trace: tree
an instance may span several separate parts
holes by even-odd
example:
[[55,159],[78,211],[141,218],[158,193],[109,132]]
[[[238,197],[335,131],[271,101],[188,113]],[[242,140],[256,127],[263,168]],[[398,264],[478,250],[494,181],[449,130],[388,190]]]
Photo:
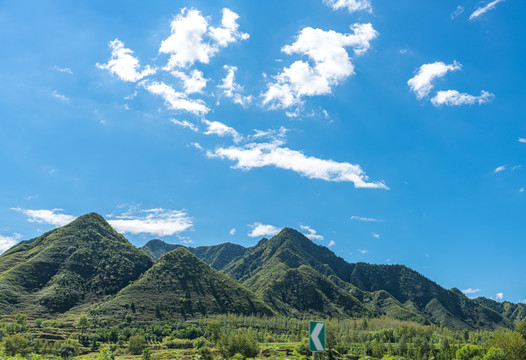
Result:
[[5,349],[5,353],[8,355],[14,356],[18,354],[22,355],[26,355],[29,350],[29,342],[26,338],[16,334],[7,337],[4,344]]
[[491,348],[490,348],[486,355],[485,355],[483,359],[486,360],[508,360],[508,359],[505,353],[501,348],[493,347]]
[[129,338],[129,342],[128,351],[133,355],[141,355],[143,351],[143,348],[146,342],[144,336],[140,335],[134,335],[136,336],[132,336]]
[[79,320],[77,324],[77,328],[81,331],[81,334],[84,334],[89,326],[89,322],[87,316],[84,314],[82,314],[79,319]]
[[238,353],[246,357],[251,358],[256,357],[259,353],[259,345],[254,337],[248,333],[239,331],[230,334],[226,334],[222,336],[218,341],[217,345],[222,355],[226,358],[230,358]]
[[492,340],[488,341],[488,347],[494,347],[501,348],[510,360],[526,360],[526,341],[519,332],[511,331],[498,331],[494,333]]
[[481,359],[482,357],[482,352],[480,348],[478,346],[470,344],[466,344],[456,352],[456,359],[459,360],[468,360]]
[[524,338],[526,339],[526,321],[522,320],[523,321],[518,322],[515,327],[515,331],[519,332],[523,337]]
[[151,349],[148,347],[144,349],[142,353],[142,360],[151,360]]
[[23,314],[19,313],[18,312],[15,316],[16,323],[21,326],[23,332],[24,331],[25,331],[27,327],[27,316]]
[[58,351],[58,355],[63,359],[69,359],[77,355],[79,351],[76,343],[69,341],[62,344]]

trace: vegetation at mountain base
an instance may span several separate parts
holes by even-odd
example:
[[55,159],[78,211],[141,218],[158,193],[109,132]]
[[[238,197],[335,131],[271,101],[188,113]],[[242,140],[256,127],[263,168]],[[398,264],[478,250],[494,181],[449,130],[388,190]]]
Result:
[[64,312],[77,305],[98,299],[105,295],[114,294],[133,281],[153,265],[152,260],[131,244],[120,234],[115,231],[100,215],[92,213],[82,216],[66,226],[51,231],[37,238],[33,241],[16,246],[0,256],[0,315],[23,311],[29,314]]

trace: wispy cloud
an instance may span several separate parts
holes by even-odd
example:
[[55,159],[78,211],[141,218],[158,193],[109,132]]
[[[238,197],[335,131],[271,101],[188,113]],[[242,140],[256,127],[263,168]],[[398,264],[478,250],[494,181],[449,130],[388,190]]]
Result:
[[191,99],[183,92],[176,91],[172,86],[168,85],[163,82],[152,81],[150,82],[144,82],[143,85],[150,93],[161,96],[164,100],[167,107],[173,110],[179,110],[189,112],[198,115],[203,115],[209,112],[209,109],[202,99]]
[[302,152],[283,147],[281,142],[275,142],[269,143],[251,143],[242,147],[232,146],[227,148],[219,147],[213,151],[207,151],[207,156],[231,160],[237,163],[232,167],[238,169],[247,171],[253,168],[258,168],[267,166],[271,166],[296,172],[311,179],[318,179],[335,182],[352,182],[356,188],[370,188],[389,189],[384,182],[369,182],[369,180],[360,166],[346,162],[338,162],[331,160],[326,160],[304,155]]
[[372,237],[377,239],[380,238],[380,235],[374,232],[370,235],[372,235]]
[[202,121],[207,127],[204,133],[206,135],[216,135],[222,137],[227,136],[232,137],[233,141],[237,143],[242,141],[243,137],[233,128],[228,126],[221,122],[217,121],[211,121],[204,119]]
[[224,65],[224,68],[227,72],[226,76],[222,80],[221,84],[217,87],[223,91],[222,95],[232,99],[233,102],[243,106],[245,106],[252,102],[254,96],[248,96],[242,95],[243,87],[235,82],[235,72],[237,71],[237,67],[228,65]]
[[143,233],[158,236],[171,236],[189,230],[193,227],[193,222],[191,217],[184,211],[158,208],[142,210],[134,208],[122,214],[116,216],[112,215],[108,221],[118,232],[124,233],[139,234]]
[[461,6],[459,5],[456,9],[450,16],[452,20],[456,18],[458,16],[463,13],[465,9]]
[[336,244],[335,241],[331,240],[327,245],[328,248],[329,246],[329,248],[335,245]]
[[169,121],[176,125],[183,127],[183,128],[187,128],[195,132],[199,132],[199,128],[197,126],[190,122],[186,120],[181,120],[173,119],[173,118]]
[[517,140],[521,143],[526,143],[526,138],[520,138]]
[[300,225],[300,228],[305,231],[307,232],[303,234],[309,239],[314,240],[323,241],[324,239],[325,238],[321,235],[317,234],[317,231],[313,229],[308,226]]
[[471,294],[476,293],[481,291],[481,289],[475,289],[469,288],[467,289],[461,290],[462,293],[467,294]]
[[118,39],[115,39],[108,44],[112,51],[111,57],[106,65],[97,63],[96,65],[99,69],[108,70],[111,74],[116,75],[120,80],[131,82],[137,82],[145,77],[156,73],[156,70],[148,65],[141,70],[141,67],[138,59],[133,56],[133,51],[125,47],[123,42]]
[[293,44],[285,46],[280,50],[288,55],[297,54],[308,57],[310,62],[298,60],[288,67],[284,67],[282,71],[273,77],[267,84],[267,89],[263,94],[263,105],[267,105],[271,109],[284,109],[296,106],[302,106],[304,96],[326,95],[331,93],[332,87],[354,74],[354,67],[345,48],[350,46],[356,55],[364,54],[370,47],[370,42],[379,35],[371,24],[355,24],[350,26],[351,32],[347,34],[339,33],[332,30],[326,31],[309,27],[302,29]]
[[73,71],[69,68],[67,67],[63,68],[59,67],[56,65],[55,64],[54,69],[60,72],[65,73],[72,75],[73,75]]
[[280,229],[272,225],[264,224],[257,222],[253,224],[248,226],[252,229],[248,234],[248,236],[252,237],[273,236],[279,233]]
[[18,208],[10,208],[15,211],[20,212],[27,216],[29,222],[33,222],[58,226],[63,226],[71,222],[78,217],[70,215],[63,213],[63,209],[53,209],[49,210],[43,209],[39,210]]
[[473,20],[479,17],[489,11],[495,8],[497,4],[505,0],[495,0],[482,7],[477,8],[474,12],[470,15],[469,20]]
[[6,236],[0,235],[0,254],[1,254],[17,244],[18,242],[22,237],[20,234],[16,233],[10,236]]
[[233,236],[234,235],[236,234],[236,228],[232,228],[229,232],[229,234]]
[[67,96],[60,94],[55,90],[54,90],[51,95],[53,97],[63,102],[69,102],[70,100]]
[[329,6],[334,10],[347,9],[349,13],[360,11],[366,11],[370,13],[372,12],[372,8],[370,0],[322,0],[328,6]]
[[355,216],[351,216],[351,220],[354,220],[364,222],[381,222],[385,221],[383,219],[379,219],[367,217]]
[[368,251],[369,250],[359,249],[358,248],[358,252],[360,252],[362,254],[366,254]]
[[505,170],[506,170],[507,166],[505,165],[501,165],[503,166],[500,166],[494,169],[492,173],[494,174],[497,173],[501,172]]

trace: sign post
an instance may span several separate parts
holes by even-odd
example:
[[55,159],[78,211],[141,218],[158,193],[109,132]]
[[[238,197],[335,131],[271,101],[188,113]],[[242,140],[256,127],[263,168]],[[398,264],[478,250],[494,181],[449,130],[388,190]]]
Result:
[[309,326],[309,349],[313,354],[313,360],[317,360],[317,352],[325,352],[326,348],[326,340],[325,323],[323,322],[310,321]]

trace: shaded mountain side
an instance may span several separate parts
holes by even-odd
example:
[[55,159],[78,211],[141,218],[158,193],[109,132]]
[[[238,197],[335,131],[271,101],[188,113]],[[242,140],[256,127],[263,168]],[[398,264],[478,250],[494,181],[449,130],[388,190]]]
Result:
[[279,313],[288,316],[300,317],[310,315],[326,317],[360,317],[370,313],[356,298],[349,293],[340,288],[333,283],[326,277],[320,274],[310,267],[302,264],[299,268],[289,269],[280,277],[276,280],[259,289],[256,294],[260,296],[263,300]]
[[122,315],[136,316],[148,320],[157,319],[176,318],[225,313],[264,315],[272,315],[273,311],[260,299],[253,293],[226,275],[214,269],[199,259],[184,247],[180,247],[164,255],[138,280],[120,291],[114,298],[95,307],[91,311],[93,315],[115,317]]
[[137,278],[153,264],[150,258],[137,249],[118,233],[98,214],[92,213],[80,217],[66,226],[50,231],[32,241],[17,246],[0,256],[0,314],[14,313],[12,311],[23,311],[29,313],[50,312],[63,312],[89,299],[97,298],[110,294],[114,294]]
[[512,322],[516,323],[523,320],[526,320],[526,305],[521,303],[516,304],[512,303],[506,301],[500,302],[490,299],[483,297],[478,297],[473,300],[495,311]]
[[[247,250],[245,247],[227,242],[222,244],[210,246],[202,246],[194,248],[190,247],[185,247],[191,252],[199,258],[217,270],[221,270],[233,260],[245,254]],[[155,261],[156,261],[165,254],[180,247],[184,247],[186,246],[175,244],[170,244],[158,239],[148,241],[143,247],[139,248]]]

